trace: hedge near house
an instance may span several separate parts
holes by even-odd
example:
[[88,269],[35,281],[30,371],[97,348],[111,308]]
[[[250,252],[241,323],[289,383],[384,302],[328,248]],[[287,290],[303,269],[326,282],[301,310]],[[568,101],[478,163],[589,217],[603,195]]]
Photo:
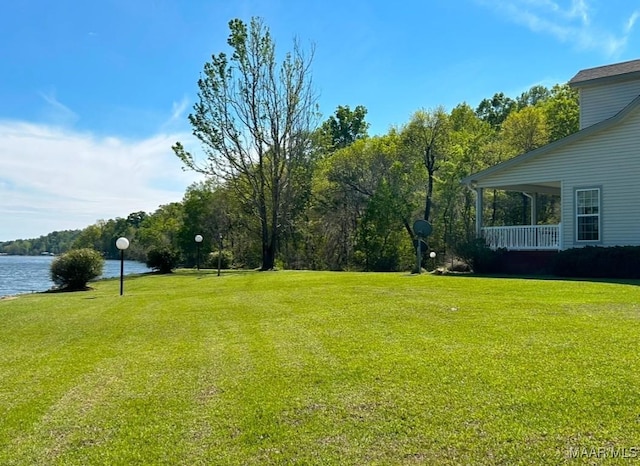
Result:
[[583,248],[576,248],[560,251],[556,257],[553,266],[553,274],[562,277],[593,278],[640,279],[640,247],[634,246],[620,246],[610,247],[588,246]]

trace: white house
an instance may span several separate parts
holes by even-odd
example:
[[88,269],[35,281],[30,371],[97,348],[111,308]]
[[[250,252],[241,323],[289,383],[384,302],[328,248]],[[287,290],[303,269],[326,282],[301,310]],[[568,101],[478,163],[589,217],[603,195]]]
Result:
[[[477,234],[484,237],[491,248],[506,248],[512,250],[559,250],[590,245],[607,246],[640,245],[640,59],[621,63],[583,70],[569,81],[569,85],[579,90],[580,99],[580,131],[562,139],[494,166],[465,178],[461,181],[476,191],[476,222]],[[526,193],[532,201],[531,226],[483,227],[483,192],[486,188]],[[561,223],[556,225],[538,225],[535,217],[536,197],[538,193],[554,194],[561,197]]]

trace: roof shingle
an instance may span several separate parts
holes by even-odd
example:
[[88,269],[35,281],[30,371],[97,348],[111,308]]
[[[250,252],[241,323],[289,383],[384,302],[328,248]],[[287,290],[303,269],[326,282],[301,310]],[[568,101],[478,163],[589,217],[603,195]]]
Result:
[[570,85],[575,85],[577,84],[600,79],[631,74],[640,73],[640,59],[625,62],[603,66],[582,70],[577,73],[569,82]]

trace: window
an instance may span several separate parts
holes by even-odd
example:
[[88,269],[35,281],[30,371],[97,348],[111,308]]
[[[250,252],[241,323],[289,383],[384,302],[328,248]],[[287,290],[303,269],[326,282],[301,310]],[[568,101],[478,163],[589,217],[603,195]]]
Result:
[[600,241],[600,188],[592,189],[576,189],[576,228],[578,241]]

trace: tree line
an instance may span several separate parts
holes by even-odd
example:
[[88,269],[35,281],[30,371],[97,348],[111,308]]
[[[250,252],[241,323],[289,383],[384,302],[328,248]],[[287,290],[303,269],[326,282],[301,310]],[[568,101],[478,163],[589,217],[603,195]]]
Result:
[[55,231],[37,238],[29,239],[20,239],[4,242],[0,242],[0,253],[15,255],[39,255],[44,253],[57,254],[63,253],[72,248],[74,241],[82,230],[66,230],[62,231]]
[[[136,212],[123,219],[101,221],[79,232],[71,247],[90,247],[116,259],[115,238],[126,235],[132,242],[128,257],[142,259],[150,249],[162,248],[180,254],[182,265],[193,266],[201,253],[204,264],[215,264],[221,252],[226,264],[236,267],[390,271],[410,269],[415,262],[413,222],[419,218],[431,222],[434,231],[428,239],[428,251],[435,251],[439,260],[454,257],[475,235],[475,194],[459,183],[463,177],[578,131],[579,110],[577,93],[565,84],[547,88],[538,84],[514,99],[500,93],[481,101],[475,109],[463,102],[450,111],[441,108],[416,110],[405,124],[390,128],[386,134],[369,136],[366,106],[339,106],[328,119],[320,121],[311,79],[312,51],[304,51],[297,41],[279,64],[270,31],[258,17],[247,24],[239,20],[230,21],[229,54],[212,55],[198,82],[198,99],[189,120],[202,147],[199,155],[189,151],[178,141],[172,148],[187,168],[207,175],[207,181],[189,186],[182,201],[162,206],[152,213]],[[491,190],[485,193],[486,225],[523,224],[528,221],[528,198],[519,194]],[[550,195],[538,198],[538,220],[552,222],[559,217],[559,200]],[[202,235],[204,241],[197,246],[194,235]]]
[[[467,175],[578,131],[578,96],[567,85],[535,86],[513,100],[501,93],[483,101],[474,109],[464,102],[448,112],[443,108],[417,110],[406,124],[389,130],[385,135],[369,137],[365,106],[340,106],[330,118],[317,126],[317,107],[311,79],[312,50],[306,53],[297,41],[279,64],[271,34],[260,18],[253,18],[248,25],[240,20],[231,20],[228,42],[231,52],[211,56],[198,82],[198,99],[189,118],[195,136],[201,144],[200,154],[192,153],[179,142],[172,147],[186,168],[209,176],[213,192],[224,199],[226,213],[217,223],[227,222],[230,229],[222,235],[231,239],[241,231],[244,252],[232,251],[234,256],[267,270],[279,263],[287,268],[395,270],[408,268],[413,259],[414,235],[412,224],[418,218],[434,225],[428,248],[447,258],[473,239],[474,197],[459,181]],[[526,223],[528,197],[494,191],[487,194],[488,225]],[[552,221],[559,216],[558,200],[549,195],[538,200],[539,220]]]

